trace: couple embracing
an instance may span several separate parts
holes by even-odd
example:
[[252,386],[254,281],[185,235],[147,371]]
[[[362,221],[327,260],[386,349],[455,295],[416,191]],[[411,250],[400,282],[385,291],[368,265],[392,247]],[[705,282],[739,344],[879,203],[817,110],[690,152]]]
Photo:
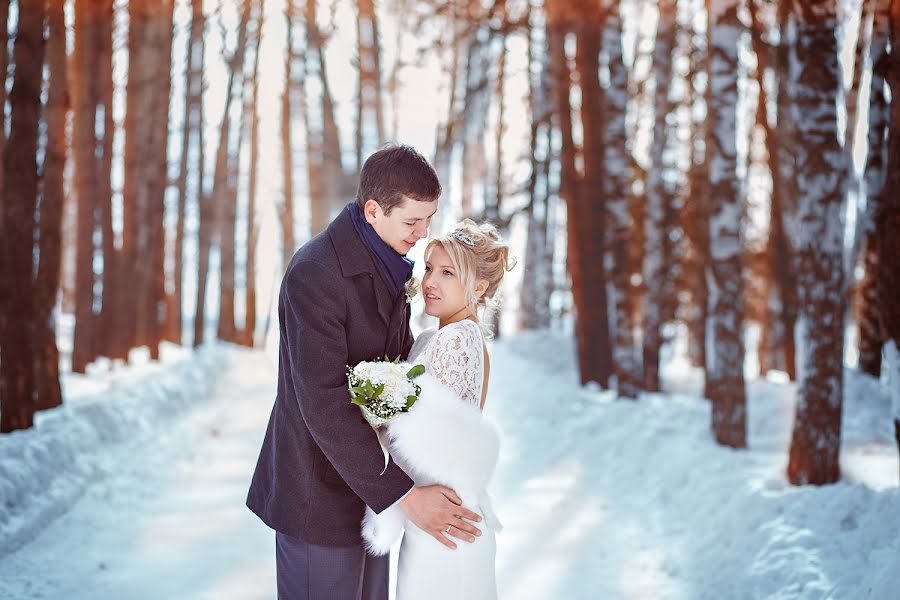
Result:
[[[388,596],[388,551],[403,531],[396,585],[398,600],[496,598],[494,534],[501,529],[485,490],[497,461],[499,442],[495,429],[481,417],[488,388],[489,359],[479,314],[493,299],[505,273],[512,265],[508,248],[492,226],[465,221],[428,243],[421,289],[426,313],[439,319],[439,327],[413,338],[410,328],[409,286],[414,263],[405,256],[426,233],[440,201],[441,187],[433,167],[409,146],[389,146],[370,156],[363,166],[357,197],[319,234],[298,250],[287,267],[279,295],[280,346],[277,394],[247,500],[248,507],[276,532],[277,588],[281,600],[386,600]],[[416,379],[421,397],[409,411],[375,430],[350,401],[346,367],[379,357],[396,357],[425,366],[425,373]]]

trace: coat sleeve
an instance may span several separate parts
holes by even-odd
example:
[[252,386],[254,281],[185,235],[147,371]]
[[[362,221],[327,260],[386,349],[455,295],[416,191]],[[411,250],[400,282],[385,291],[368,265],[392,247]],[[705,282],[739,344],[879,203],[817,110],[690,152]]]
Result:
[[301,414],[315,442],[349,487],[375,512],[380,512],[398,500],[413,486],[412,480],[393,462],[384,470],[384,456],[375,433],[362,417],[358,408],[350,402],[346,376],[348,355],[345,317],[346,313],[345,299],[339,284],[341,280],[319,263],[311,261],[299,261],[292,266],[286,277],[286,321],[284,331],[287,341],[291,378]]

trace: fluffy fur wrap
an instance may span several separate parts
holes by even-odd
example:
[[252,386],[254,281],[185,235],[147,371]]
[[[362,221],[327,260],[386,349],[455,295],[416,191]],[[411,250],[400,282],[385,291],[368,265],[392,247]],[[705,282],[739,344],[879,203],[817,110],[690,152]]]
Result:
[[[421,388],[420,397],[409,412],[396,416],[381,428],[380,437],[393,458],[418,485],[442,484],[455,490],[467,508],[483,515],[485,525],[498,533],[502,526],[493,511],[486,489],[496,466],[499,453],[499,436],[495,427],[483,417],[479,407],[465,402],[431,375],[426,372],[415,380]],[[405,515],[396,504],[378,514],[367,507],[362,526],[363,539],[370,553],[377,555],[386,554],[398,538],[404,527]]]

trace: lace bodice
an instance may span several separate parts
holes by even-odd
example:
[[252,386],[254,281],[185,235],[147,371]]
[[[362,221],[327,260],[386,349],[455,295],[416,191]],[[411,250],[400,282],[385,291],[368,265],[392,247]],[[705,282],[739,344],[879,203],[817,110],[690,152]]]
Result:
[[429,373],[448,387],[466,402],[480,407],[484,377],[484,345],[482,333],[478,324],[467,319],[449,324],[440,329],[430,329],[422,332],[416,340],[409,354],[409,362],[423,364]]

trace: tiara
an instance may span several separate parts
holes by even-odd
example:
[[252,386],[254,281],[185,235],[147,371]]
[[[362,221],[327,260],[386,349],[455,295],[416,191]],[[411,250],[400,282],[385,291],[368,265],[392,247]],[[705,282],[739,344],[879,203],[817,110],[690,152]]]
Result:
[[460,230],[451,230],[446,236],[451,237],[468,246],[474,248],[476,244],[474,240],[467,234]]

